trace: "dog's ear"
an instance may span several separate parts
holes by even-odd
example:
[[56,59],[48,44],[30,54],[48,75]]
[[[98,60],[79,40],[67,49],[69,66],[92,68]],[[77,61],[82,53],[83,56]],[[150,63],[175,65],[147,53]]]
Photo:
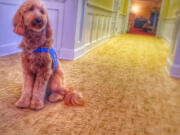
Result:
[[48,17],[46,29],[46,36],[47,38],[51,38],[52,36],[52,29],[50,25],[49,17]]
[[23,17],[22,13],[20,11],[22,10],[20,9],[19,8],[15,15],[13,20],[14,30],[15,33],[23,36],[25,31],[25,29]]

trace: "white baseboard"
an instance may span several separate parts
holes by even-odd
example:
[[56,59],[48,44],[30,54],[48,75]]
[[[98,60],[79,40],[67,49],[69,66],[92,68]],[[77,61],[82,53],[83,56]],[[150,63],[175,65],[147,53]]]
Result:
[[59,58],[61,59],[68,60],[74,60],[74,50],[72,49],[65,48],[61,48],[61,50],[59,54]]
[[162,37],[162,40],[166,43],[169,48],[170,46],[171,41],[164,37]]
[[[4,56],[17,53],[22,51],[18,47],[19,44],[17,43],[11,43],[9,44],[1,45],[0,48],[0,56]],[[62,48],[60,53],[57,53],[60,55],[58,55],[60,59],[70,60],[74,60],[74,50],[65,48]]]
[[179,78],[180,78],[180,65],[174,64],[173,63],[168,57],[167,64],[167,66],[165,68],[166,71],[170,77]]
[[168,75],[169,77],[170,73],[169,70],[167,66],[164,67],[164,68]]
[[179,78],[180,78],[180,65],[174,64],[171,66],[171,70],[169,75],[172,77]]
[[8,43],[10,44],[5,44],[0,46],[0,56],[4,56],[16,53],[21,52],[21,49],[18,48],[19,43]]
[[76,49],[75,50],[75,54],[74,57],[75,55],[74,60],[75,60],[83,56],[87,53],[100,45],[109,40],[109,39],[110,38],[106,39],[96,42],[84,44],[83,46]]

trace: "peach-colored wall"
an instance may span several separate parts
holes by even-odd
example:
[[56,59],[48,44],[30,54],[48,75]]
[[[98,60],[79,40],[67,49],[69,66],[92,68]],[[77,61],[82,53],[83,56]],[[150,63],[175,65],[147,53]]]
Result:
[[[153,7],[159,7],[160,9],[161,4],[160,0],[159,2],[155,2],[151,1],[153,2],[149,1],[139,1],[133,0],[131,6],[131,13],[134,13],[136,18],[142,17],[148,19],[149,19],[150,15],[153,10]],[[132,6],[136,6],[138,9],[138,11],[137,12],[133,12],[132,8],[134,7]]]

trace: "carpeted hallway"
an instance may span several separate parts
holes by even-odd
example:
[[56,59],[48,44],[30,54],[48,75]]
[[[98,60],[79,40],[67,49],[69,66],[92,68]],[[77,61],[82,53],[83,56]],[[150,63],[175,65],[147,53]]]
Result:
[[107,42],[76,61],[62,61],[62,66],[64,70],[67,85],[73,86],[83,94],[87,104],[83,107],[68,107],[61,103],[51,104],[47,103],[46,107],[40,111],[33,111],[28,109],[22,110],[17,109],[14,104],[19,97],[22,86],[21,68],[19,54],[3,57],[0,58],[0,135],[180,135],[180,80],[169,78],[164,70],[169,49],[163,41],[154,37],[146,36],[141,36],[128,34],[126,35],[120,35]]

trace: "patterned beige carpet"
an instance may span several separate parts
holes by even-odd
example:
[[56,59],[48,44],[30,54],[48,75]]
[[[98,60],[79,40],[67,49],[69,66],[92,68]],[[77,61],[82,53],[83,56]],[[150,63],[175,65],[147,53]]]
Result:
[[103,45],[95,49],[81,58],[75,61],[62,61],[62,67],[63,67],[67,84],[74,87],[81,92],[86,100],[86,105],[83,107],[68,107],[61,103],[51,104],[47,102],[45,108],[40,111],[33,111],[28,109],[22,110],[16,108],[14,104],[19,97],[22,86],[22,78],[20,60],[19,54],[3,57],[0,58],[0,135],[180,135],[180,80],[173,79],[167,76],[164,68],[168,54],[168,49],[164,42],[153,37],[149,37],[132,35],[127,34],[118,36],[112,39]]

